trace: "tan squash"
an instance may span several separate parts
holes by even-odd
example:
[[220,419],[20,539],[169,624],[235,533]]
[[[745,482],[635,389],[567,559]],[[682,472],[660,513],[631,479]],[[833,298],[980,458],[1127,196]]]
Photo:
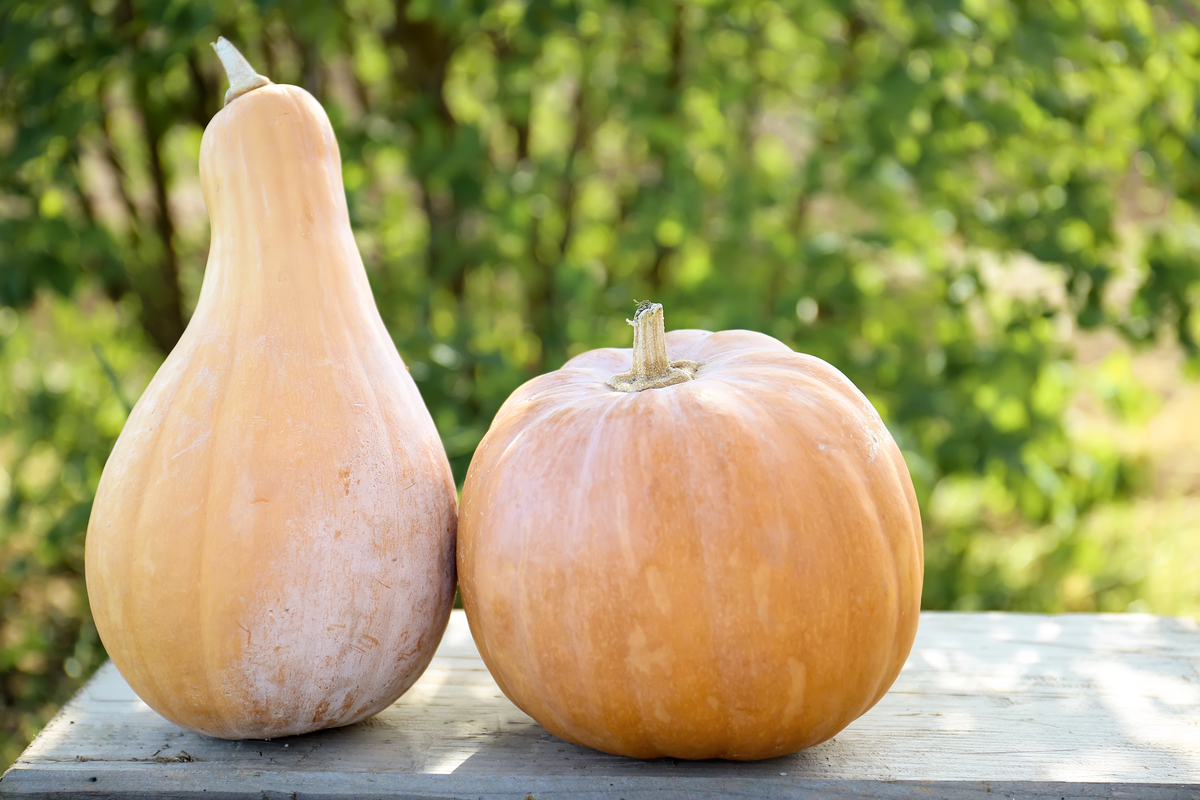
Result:
[[565,740],[632,757],[759,759],[786,754],[828,739],[875,704],[895,680],[913,643],[918,621],[923,565],[921,522],[910,477],[895,442],[868,401],[836,368],[757,332],[664,332],[661,305],[644,303],[635,317],[635,350],[593,350],[522,386],[502,407],[472,461],[461,499],[458,559],[462,598],[479,651],[506,696],[550,731]]
[[203,136],[200,158],[201,182],[212,225],[211,249],[198,306],[185,332],[136,405],[104,469],[90,519],[86,547],[87,587],[100,638],[117,667],[138,695],[163,716],[194,731],[225,738],[274,737],[352,723],[384,709],[413,684],[428,664],[447,624],[455,587],[456,493],[447,459],[432,420],[379,316],[349,222],[338,148],[329,120],[315,99],[299,87],[272,84],[258,76],[224,39],[217,45],[234,84]]

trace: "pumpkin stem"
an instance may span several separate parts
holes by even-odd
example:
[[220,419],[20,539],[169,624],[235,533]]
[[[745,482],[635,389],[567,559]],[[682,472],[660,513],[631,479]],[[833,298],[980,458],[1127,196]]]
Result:
[[241,53],[225,37],[221,36],[212,46],[216,52],[228,77],[231,84],[225,95],[224,104],[228,105],[232,100],[254,89],[271,84],[270,80],[257,73]]
[[668,386],[692,380],[699,366],[697,362],[682,360],[672,362],[668,356],[665,339],[665,328],[662,304],[647,302],[640,303],[633,320],[626,320],[634,329],[634,335],[632,371],[613,376],[605,383],[615,390],[627,393]]

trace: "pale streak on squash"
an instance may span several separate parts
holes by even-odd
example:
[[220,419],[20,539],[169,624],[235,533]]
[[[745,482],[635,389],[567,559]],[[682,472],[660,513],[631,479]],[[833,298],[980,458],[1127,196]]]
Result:
[[604,382],[631,367],[630,350],[593,350],[522,386],[504,404],[476,453],[463,489],[458,558],[463,600],[480,653],[505,694],[556,736],[610,752],[637,757],[761,759],[824,742],[875,704],[891,686],[911,648],[917,626],[923,567],[921,523],[912,483],[898,448],[866,398],[835,368],[757,332],[675,331],[665,335],[670,357],[700,364],[692,380],[639,391],[616,391]]
[[434,425],[379,316],[350,227],[335,136],[320,105],[300,87],[268,84],[240,96],[216,115],[203,135],[200,176],[212,223],[212,245],[199,303],[187,330],[134,409],[104,470],[89,523],[86,554],[89,597],[101,638],[122,675],[152,708],[183,727],[224,738],[275,737],[352,723],[382,710],[414,683],[430,661],[447,623],[455,586],[456,498],[451,472]]

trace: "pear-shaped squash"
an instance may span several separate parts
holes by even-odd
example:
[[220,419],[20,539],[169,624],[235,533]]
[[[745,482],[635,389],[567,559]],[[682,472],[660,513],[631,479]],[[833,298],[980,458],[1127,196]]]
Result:
[[828,739],[874,705],[894,682],[913,644],[918,622],[923,565],[921,522],[913,487],[901,453],[868,400],[835,368],[759,332],[664,331],[662,306],[644,303],[635,317],[634,350],[593,350],[520,387],[504,404],[474,455],[462,494],[458,555],[463,603],[480,654],[507,697],[562,739],[630,757],[759,759],[783,755]]
[[212,226],[211,250],[198,305],[187,329],[133,410],[104,469],[89,522],[86,546],[86,583],[100,638],[122,675],[148,706],[185,728],[223,738],[275,737],[353,723],[384,709],[413,684],[428,664],[447,624],[455,586],[456,493],[447,459],[432,420],[378,313],[350,227],[336,139],[327,117],[315,99],[299,87],[270,84],[222,39],[217,46],[234,85],[202,137],[200,179]]

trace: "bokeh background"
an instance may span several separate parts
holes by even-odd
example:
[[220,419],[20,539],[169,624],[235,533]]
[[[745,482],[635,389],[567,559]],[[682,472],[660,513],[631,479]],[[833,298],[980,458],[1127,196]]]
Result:
[[499,404],[522,382],[593,346],[629,346],[634,298],[664,302],[668,327],[755,328],[834,363],[869,395],[905,453],[925,516],[927,565],[925,608],[1141,612],[1200,616],[1200,393],[1188,378],[1197,362],[1200,290],[1200,31],[1196,4],[1131,0],[816,0],[709,2],[566,0],[195,3],[149,0],[38,3],[5,1],[0,8],[0,767],[9,763],[104,656],[87,608],[81,554],[90,505],[103,464],[130,408],[186,325],[202,281],[209,231],[196,169],[200,140],[227,87],[209,43],[223,33],[273,80],[307,86],[327,108],[339,137],[353,224],[381,313],[432,412],[459,480]]

